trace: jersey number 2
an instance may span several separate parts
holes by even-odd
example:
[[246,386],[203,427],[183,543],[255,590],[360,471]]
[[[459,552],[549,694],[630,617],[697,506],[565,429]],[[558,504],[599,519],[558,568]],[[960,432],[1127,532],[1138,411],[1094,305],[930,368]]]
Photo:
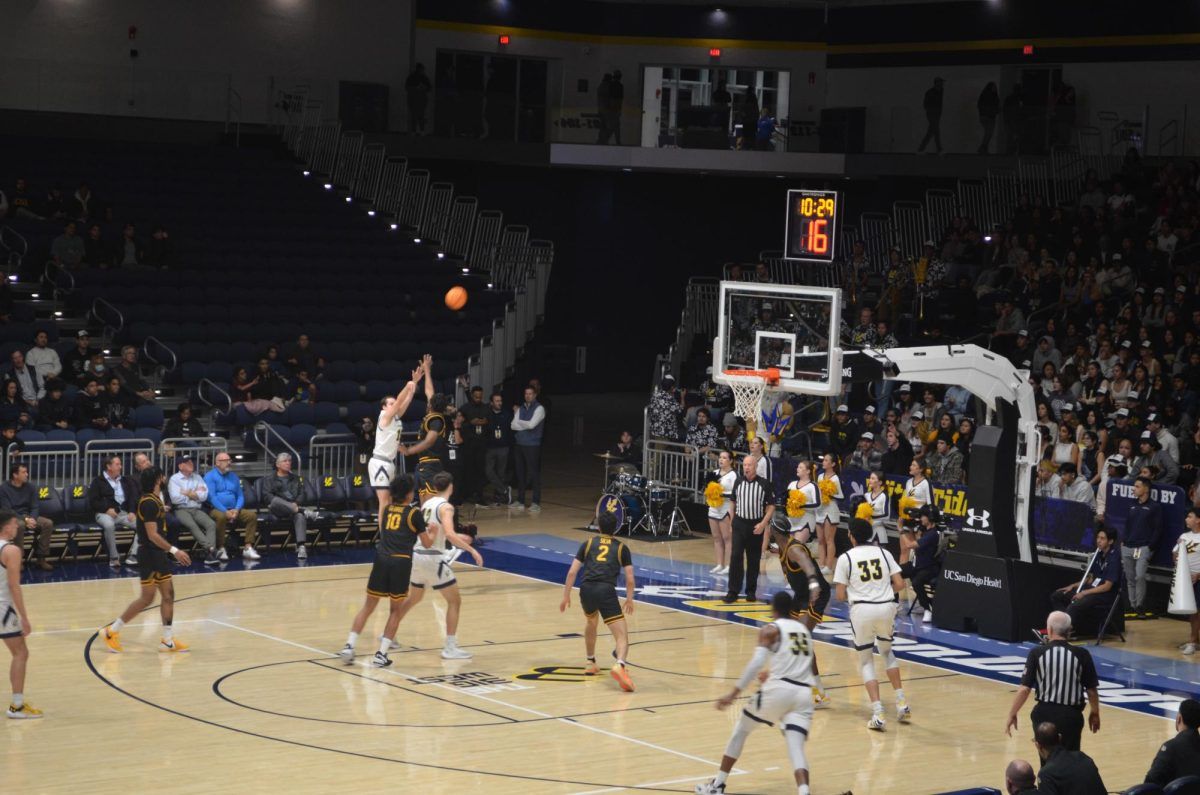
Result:
[[610,548],[609,544],[605,543],[601,543],[598,549],[596,560],[598,562],[606,562],[609,554]]
[[860,580],[863,582],[869,582],[873,580],[879,580],[883,578],[883,574],[881,562],[877,559],[868,561],[859,561],[857,565],[860,571]]
[[793,654],[798,656],[802,654],[809,655],[809,646],[808,639],[800,633],[788,633],[791,640],[790,648]]

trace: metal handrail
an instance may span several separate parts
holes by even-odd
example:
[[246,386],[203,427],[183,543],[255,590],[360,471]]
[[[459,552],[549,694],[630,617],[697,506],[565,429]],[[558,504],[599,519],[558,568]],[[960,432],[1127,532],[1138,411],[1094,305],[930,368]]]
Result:
[[[73,274],[54,260],[48,260],[43,271],[43,281],[50,286],[53,297],[56,299],[63,295],[74,291],[76,286]],[[69,285],[64,288],[59,286],[59,280],[64,276]]]
[[220,397],[224,399],[224,410],[227,414],[232,413],[233,402],[231,395],[224,390],[214,382],[207,378],[203,378],[197,383],[196,395],[199,400],[207,406],[211,408],[220,408],[217,404],[210,400],[206,390],[215,391]]
[[[142,349],[142,353],[152,362],[159,367],[163,368],[163,371],[168,372],[175,370],[178,365],[178,358],[174,351],[154,336],[147,336],[143,342]],[[152,354],[150,346],[151,341],[170,356],[171,365],[167,366]]]
[[[89,314],[102,324],[105,336],[111,336],[121,331],[124,327],[124,315],[117,307],[105,299],[97,297],[93,301]],[[98,311],[102,308],[106,308],[116,316],[117,322],[117,326],[112,326]]]
[[302,460],[299,452],[293,447],[288,442],[271,424],[260,422],[254,426],[253,431],[254,440],[267,456],[272,456],[272,460],[267,463],[273,464],[273,453],[269,443],[271,439],[275,440],[291,454],[294,466],[298,467]]
[[[0,248],[14,252],[19,253],[22,257],[28,253],[28,242],[24,236],[17,232],[8,225],[0,227]],[[5,238],[15,238],[15,241],[11,242]]]

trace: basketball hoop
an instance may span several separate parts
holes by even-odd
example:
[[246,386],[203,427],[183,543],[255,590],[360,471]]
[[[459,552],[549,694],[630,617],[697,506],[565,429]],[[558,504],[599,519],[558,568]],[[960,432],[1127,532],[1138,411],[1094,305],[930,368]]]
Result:
[[736,416],[755,422],[761,409],[761,402],[768,385],[773,386],[779,384],[780,372],[776,367],[763,370],[725,370],[724,374],[734,394],[735,401],[734,412]]

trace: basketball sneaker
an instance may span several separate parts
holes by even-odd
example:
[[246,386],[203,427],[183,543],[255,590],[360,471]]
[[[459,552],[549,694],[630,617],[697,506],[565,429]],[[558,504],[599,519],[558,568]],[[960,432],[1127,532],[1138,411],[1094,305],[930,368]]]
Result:
[[7,709],[6,714],[9,719],[39,719],[43,717],[42,711],[33,707],[33,706],[26,702],[19,707],[10,704]]
[[725,792],[725,784],[717,784],[715,779],[705,783],[695,785],[694,792],[698,795],[723,795]]
[[379,652],[376,652],[371,661],[371,666],[378,668],[384,668],[392,665],[392,661],[385,655]]
[[303,561],[308,559],[308,555],[307,550],[305,545],[302,544],[297,547],[297,560]]
[[181,641],[175,638],[169,639],[160,639],[159,652],[181,653],[190,651],[189,647]]
[[599,670],[598,666],[595,660],[588,660],[584,668],[585,675],[593,676],[598,674]]
[[474,656],[469,652],[455,645],[446,645],[441,652],[441,657],[448,660],[457,659],[470,659]]
[[901,723],[910,723],[912,714],[906,699],[898,699],[896,704],[898,721]]
[[123,651],[119,636],[119,632],[112,631],[107,626],[100,629],[98,633],[100,637],[106,644],[111,652],[118,653]]
[[612,666],[610,670],[611,676],[619,685],[623,691],[629,692],[633,692],[635,689],[626,667],[623,663],[618,662]]
[[886,721],[883,712],[881,711],[873,714],[867,725],[868,729],[876,731],[883,732],[886,730]]
[[349,665],[353,664],[355,656],[355,651],[353,646],[347,643],[341,650],[338,655],[344,663],[344,664]]
[[1196,644],[1191,643],[1187,643],[1182,646],[1180,650],[1184,655],[1191,655],[1195,653],[1196,649]]
[[812,689],[812,695],[815,709],[825,709],[831,707],[831,698],[825,690],[814,686]]

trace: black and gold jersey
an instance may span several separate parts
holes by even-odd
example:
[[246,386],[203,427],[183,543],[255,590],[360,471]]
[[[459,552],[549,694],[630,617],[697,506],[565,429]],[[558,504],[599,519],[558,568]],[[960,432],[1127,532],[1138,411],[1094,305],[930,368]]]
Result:
[[426,528],[423,512],[420,508],[409,505],[401,505],[393,503],[387,506],[383,514],[380,536],[377,546],[377,552],[382,555],[393,556],[411,556],[418,535],[424,532]]
[[166,511],[163,503],[157,494],[145,494],[139,499],[136,510],[136,535],[140,546],[150,545],[145,526],[147,522],[155,523],[157,532],[165,536],[165,519]]
[[419,463],[423,464],[437,462],[444,468],[448,459],[448,445],[447,440],[449,432],[449,427],[444,414],[430,412],[423,418],[421,428],[422,438],[426,437],[431,431],[437,434],[432,446],[421,453]]
[[631,553],[626,545],[611,536],[601,535],[589,539],[580,546],[575,558],[583,564],[583,573],[581,582],[601,582],[615,586],[620,572],[626,566],[632,566]]
[[[795,597],[806,603],[809,597],[809,583],[810,577],[799,564],[792,561],[789,555],[789,551],[794,548],[812,560],[811,552],[805,544],[790,539],[780,548],[779,555],[782,568]],[[811,578],[816,580],[822,592],[828,592],[830,588],[829,584],[814,561],[814,571]]]

